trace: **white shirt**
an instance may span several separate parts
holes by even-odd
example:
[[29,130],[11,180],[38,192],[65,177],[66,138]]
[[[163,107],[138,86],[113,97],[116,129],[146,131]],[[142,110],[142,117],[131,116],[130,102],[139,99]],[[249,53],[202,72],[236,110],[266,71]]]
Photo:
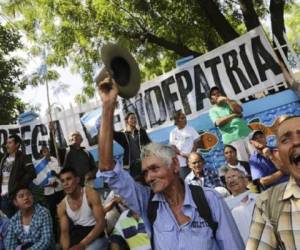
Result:
[[[51,195],[63,189],[60,181],[57,177],[50,174],[52,170],[53,171],[57,174],[59,174],[61,170],[61,168],[56,158],[51,156],[50,159],[45,167],[38,173],[37,172],[37,177],[32,181],[37,185],[41,185],[46,179],[47,183],[44,185],[44,195]],[[55,188],[50,186],[49,185],[55,182],[59,183],[58,184]],[[41,161],[45,159],[45,158],[42,159],[38,161]],[[34,165],[36,166],[39,164],[37,163]]]
[[10,175],[15,159],[15,157],[13,156],[8,156],[5,160],[5,161],[3,165],[2,172],[2,179],[1,192],[1,196],[7,195],[8,193],[8,186]]
[[256,201],[257,195],[252,193],[249,193],[247,201],[243,202],[242,202],[231,210],[234,219],[242,237],[245,244],[246,244],[249,236],[250,227],[254,208]]
[[[169,144],[174,145],[178,148],[178,150],[183,152],[184,153],[189,153],[191,152],[193,148],[194,142],[196,140],[200,137],[196,130],[190,126],[186,125],[184,128],[180,129],[176,126],[170,133],[169,140]],[[180,165],[180,167],[186,167],[187,165],[187,159],[183,157],[178,155],[177,157],[179,161]]]
[[[55,182],[59,183],[58,184],[55,188],[53,187],[45,187],[44,190],[44,194],[46,195],[50,195],[55,193],[56,192],[61,191],[63,190],[62,185],[59,179],[60,178],[54,177],[50,177],[48,180],[48,182],[49,184]],[[60,167],[56,158],[51,156],[47,166],[48,171],[55,171],[57,175],[58,174],[59,174],[61,170],[61,167]]]

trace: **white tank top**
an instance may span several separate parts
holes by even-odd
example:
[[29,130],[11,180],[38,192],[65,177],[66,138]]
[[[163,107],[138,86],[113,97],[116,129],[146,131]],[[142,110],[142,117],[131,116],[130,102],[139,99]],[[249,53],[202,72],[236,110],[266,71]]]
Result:
[[67,200],[67,196],[64,198],[65,202],[67,215],[68,215],[75,225],[88,226],[94,226],[96,223],[96,221],[94,217],[91,209],[88,203],[86,195],[86,191],[84,187],[83,192],[82,204],[81,206],[77,211],[73,211],[69,205],[69,204]]

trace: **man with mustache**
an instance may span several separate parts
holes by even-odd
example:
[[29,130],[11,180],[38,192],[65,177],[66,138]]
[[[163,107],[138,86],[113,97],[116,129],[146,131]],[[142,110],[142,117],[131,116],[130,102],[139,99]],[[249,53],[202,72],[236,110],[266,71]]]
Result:
[[[118,91],[114,80],[107,78],[98,84],[103,108],[102,112],[101,127],[98,139],[99,147],[99,164],[100,176],[105,179],[109,186],[125,200],[130,209],[137,213],[143,218],[147,232],[151,239],[153,249],[158,250],[172,250],[187,249],[191,250],[208,249],[224,249],[233,250],[244,249],[244,245],[239,232],[235,224],[231,214],[223,199],[214,190],[203,188],[203,193],[208,203],[214,225],[218,224],[214,231],[208,222],[201,217],[200,213],[192,196],[191,187],[183,182],[179,176],[180,167],[175,150],[172,146],[151,143],[144,147],[141,152],[142,166],[142,173],[147,186],[134,181],[127,171],[123,170],[120,162],[114,162],[113,157],[113,122],[114,112]],[[149,212],[154,212],[150,209],[153,203],[156,203],[156,214],[151,223]]]
[[279,155],[283,166],[290,174],[290,177],[288,183],[284,183],[270,188],[266,191],[258,198],[253,215],[249,238],[246,249],[248,250],[257,249],[300,249],[300,232],[299,228],[300,214],[300,116],[293,116],[295,117],[290,117],[281,122],[277,131],[277,139]]

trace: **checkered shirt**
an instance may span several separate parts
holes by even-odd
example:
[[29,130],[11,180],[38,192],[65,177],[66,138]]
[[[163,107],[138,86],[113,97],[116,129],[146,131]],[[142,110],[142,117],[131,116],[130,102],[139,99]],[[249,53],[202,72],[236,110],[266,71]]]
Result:
[[[292,250],[295,249],[300,249],[300,188],[293,177],[290,177],[289,182],[275,186],[272,193],[270,189],[260,195],[257,201],[253,215],[249,238],[247,243],[246,250],[255,250],[282,249]],[[281,211],[278,212],[277,227],[275,226],[276,222],[271,223],[271,219],[267,210],[279,209],[281,206]],[[276,194],[279,198],[274,200],[271,204],[267,204],[270,200],[270,193]],[[276,192],[280,192],[282,189],[282,194]]]
[[23,226],[21,220],[21,214],[19,210],[11,219],[7,234],[4,240],[5,245],[5,249],[11,250],[15,250],[18,245],[22,244],[30,243],[28,244],[33,244],[30,248],[30,250],[52,250],[54,245],[52,227],[52,220],[49,211],[45,208],[36,203],[35,210],[32,216],[32,220],[30,226],[29,232],[27,233],[23,230]]

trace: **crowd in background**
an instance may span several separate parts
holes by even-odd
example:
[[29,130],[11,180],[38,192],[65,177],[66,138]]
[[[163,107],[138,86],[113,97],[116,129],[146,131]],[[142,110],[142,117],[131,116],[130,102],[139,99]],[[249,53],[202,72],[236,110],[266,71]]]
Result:
[[[61,165],[50,153],[49,148],[45,145],[41,146],[39,164],[34,167],[30,159],[21,152],[21,138],[17,135],[10,136],[6,143],[6,154],[1,158],[0,169],[1,216],[0,225],[0,249],[37,249],[41,250],[54,249],[88,250],[101,249],[130,249],[134,250],[169,249],[300,249],[300,118],[282,115],[276,134],[278,147],[270,147],[263,131],[250,129],[244,119],[242,106],[236,101],[226,97],[218,87],[214,87],[208,92],[212,105],[209,113],[212,121],[221,134],[224,150],[225,163],[217,168],[207,165],[199,147],[200,134],[188,124],[185,114],[180,111],[176,113],[174,121],[175,125],[169,136],[169,145],[162,145],[152,142],[146,131],[138,127],[136,115],[129,112],[125,117],[126,128],[122,131],[114,131],[112,120],[117,90],[104,91],[100,86],[99,92],[103,102],[101,129],[98,140],[100,161],[99,171],[92,155],[82,145],[82,137],[78,131],[70,135],[70,146]],[[42,191],[39,195],[32,183],[36,177],[36,168],[42,168],[47,181],[40,184]],[[113,161],[112,143],[113,139],[124,148],[123,161]],[[96,174],[101,185],[97,188],[93,185]],[[35,202],[37,195],[39,202]]]

